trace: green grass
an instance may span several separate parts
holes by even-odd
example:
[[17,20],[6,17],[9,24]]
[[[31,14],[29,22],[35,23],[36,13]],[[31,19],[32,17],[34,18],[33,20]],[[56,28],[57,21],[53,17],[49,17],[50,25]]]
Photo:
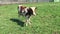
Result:
[[[60,3],[37,3],[35,4],[24,4],[22,5],[29,6],[36,6],[37,8],[36,13],[37,15],[32,17],[31,19],[32,23],[32,25],[31,26],[27,26],[26,28],[26,26],[22,27],[20,23],[20,25],[18,25],[18,21],[16,21],[17,20],[21,20],[22,22],[25,18],[23,17],[19,18],[18,15],[17,11],[18,13],[17,8],[18,4],[6,5],[0,6],[0,34],[60,34]],[[15,22],[12,20],[10,19],[17,19],[15,20]]]

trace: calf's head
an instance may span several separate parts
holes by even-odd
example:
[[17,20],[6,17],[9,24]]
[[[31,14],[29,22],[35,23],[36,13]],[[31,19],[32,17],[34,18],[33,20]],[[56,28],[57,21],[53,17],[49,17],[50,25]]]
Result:
[[26,7],[22,5],[19,5],[18,8],[18,9],[21,13],[23,9],[24,10]]

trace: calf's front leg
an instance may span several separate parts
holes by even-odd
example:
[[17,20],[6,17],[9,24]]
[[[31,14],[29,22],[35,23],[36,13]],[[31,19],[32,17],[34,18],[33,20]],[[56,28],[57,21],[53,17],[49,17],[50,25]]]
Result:
[[29,19],[27,15],[26,20],[26,26],[31,25],[30,18],[29,16]]

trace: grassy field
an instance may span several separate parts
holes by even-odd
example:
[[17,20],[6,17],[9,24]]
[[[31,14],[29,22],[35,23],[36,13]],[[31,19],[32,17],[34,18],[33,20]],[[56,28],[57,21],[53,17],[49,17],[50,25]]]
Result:
[[36,6],[37,8],[36,13],[37,15],[32,17],[31,20],[32,21],[32,25],[30,26],[23,26],[24,23],[23,22],[25,18],[23,17],[18,17],[18,14],[17,11],[18,13],[17,8],[18,4],[4,5],[0,6],[0,34],[60,34],[60,3],[37,3],[35,4],[24,4],[22,5],[29,6]]

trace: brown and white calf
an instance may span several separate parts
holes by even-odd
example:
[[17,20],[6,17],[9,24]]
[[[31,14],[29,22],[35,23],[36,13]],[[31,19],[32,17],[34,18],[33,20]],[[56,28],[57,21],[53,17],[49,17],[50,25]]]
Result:
[[36,15],[35,11],[36,9],[36,7],[27,7],[20,5],[18,7],[18,11],[19,17],[21,15],[26,17],[26,23],[25,23],[27,27],[28,24],[32,24],[30,22],[30,18],[32,15]]

